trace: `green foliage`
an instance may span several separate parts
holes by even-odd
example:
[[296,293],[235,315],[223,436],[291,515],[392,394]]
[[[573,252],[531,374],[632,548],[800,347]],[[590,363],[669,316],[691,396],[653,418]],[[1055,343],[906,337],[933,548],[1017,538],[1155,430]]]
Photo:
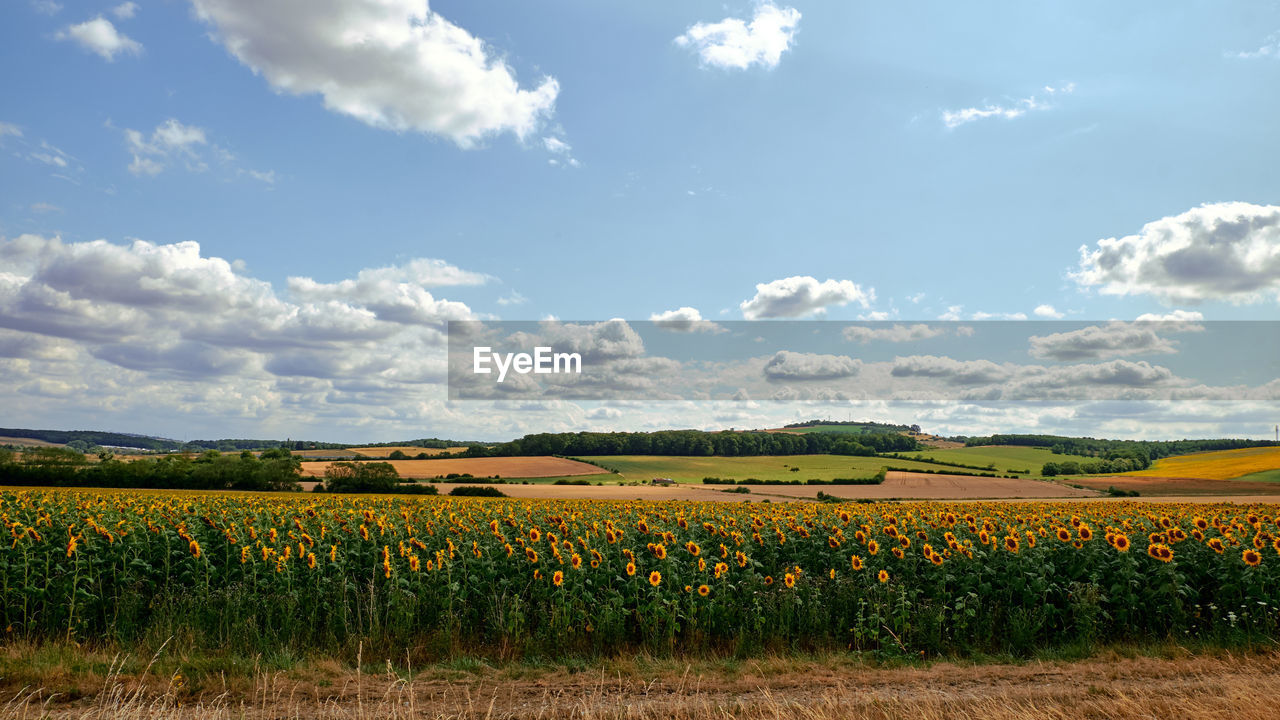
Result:
[[461,486],[453,488],[448,495],[455,496],[488,497],[506,497],[506,494],[497,488],[488,486]]
[[400,481],[400,477],[394,466],[387,462],[333,462],[325,469],[324,489],[328,492],[389,492],[394,490]]

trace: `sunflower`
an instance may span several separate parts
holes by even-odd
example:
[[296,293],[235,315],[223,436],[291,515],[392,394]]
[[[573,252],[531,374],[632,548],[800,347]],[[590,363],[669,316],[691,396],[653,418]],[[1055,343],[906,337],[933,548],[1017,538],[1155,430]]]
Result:
[[886,583],[889,579],[889,574],[887,570],[881,569],[878,574],[878,581],[881,583]]
[[771,586],[774,582],[774,580],[772,576],[766,576],[764,579],[764,584],[767,586]]
[[1130,547],[1130,541],[1126,534],[1118,534],[1114,536],[1112,543],[1113,547],[1118,551],[1123,552],[1127,552]]
[[649,584],[654,587],[658,587],[660,584],[662,579],[662,575],[659,571],[655,570],[650,573],[648,580]]
[[1064,527],[1060,527],[1057,531],[1057,537],[1060,541],[1065,542],[1070,542],[1072,539],[1070,531]]
[[1088,541],[1092,539],[1093,535],[1091,528],[1087,525],[1082,523],[1078,528],[1079,539],[1083,541]]
[[1207,542],[1207,546],[1218,554],[1222,554],[1225,549],[1220,538],[1212,538]]
[[540,531],[535,527],[529,530],[528,535],[530,541],[535,543],[539,541],[540,537]]
[[1256,550],[1250,549],[1243,550],[1242,557],[1243,561],[1248,565],[1252,567],[1258,566],[1261,562],[1261,555]]
[[893,547],[891,551],[895,558],[901,560],[904,556],[904,552],[902,548],[898,547]]
[[795,585],[796,579],[794,575],[790,573],[786,573],[784,577],[784,583],[787,588],[793,588]]
[[1004,540],[1006,549],[1010,552],[1016,554],[1019,552],[1019,540],[1017,536],[1011,535],[1010,536],[1006,536]]
[[557,570],[553,574],[552,581],[555,586],[562,586],[564,581],[564,575],[562,571]]
[[634,576],[637,570],[636,566],[634,562],[628,562],[626,566],[626,572],[628,576]]
[[877,542],[873,539],[868,542],[867,546],[867,550],[870,555],[877,555],[879,547]]
[[860,556],[856,555],[851,555],[851,566],[853,570],[858,571],[863,570],[863,562]]
[[192,539],[189,544],[189,549],[192,556],[196,558],[200,558],[202,553],[201,548],[198,541]]
[[710,593],[710,589],[708,585],[702,584],[697,589],[698,594],[703,597],[707,597]]
[[529,562],[536,564],[538,561],[538,553],[534,549],[530,548],[526,548],[526,556]]
[[691,541],[687,542],[685,547],[688,553],[694,557],[698,557],[700,554],[700,547],[694,542]]
[[1173,557],[1172,551],[1166,545],[1159,543],[1149,545],[1147,552],[1150,557],[1167,563],[1171,561]]
[[656,558],[660,560],[665,559],[667,555],[666,547],[660,543],[653,546],[652,551]]

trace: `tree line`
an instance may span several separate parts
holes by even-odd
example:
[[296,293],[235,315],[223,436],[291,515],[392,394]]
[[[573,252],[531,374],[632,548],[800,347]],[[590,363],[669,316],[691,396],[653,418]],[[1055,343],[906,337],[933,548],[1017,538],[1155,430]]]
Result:
[[896,433],[870,433],[854,436],[838,433],[815,433],[799,434],[738,431],[706,432],[695,430],[669,430],[652,432],[608,432],[542,433],[527,435],[515,440],[490,446],[472,446],[461,457],[540,456],[547,455],[659,455],[682,456],[751,456],[829,454],[872,456],[878,453],[916,450],[920,447],[914,438]]
[[1134,459],[1145,458],[1143,468],[1147,467],[1154,460],[1166,457],[1201,452],[1272,446],[1278,445],[1275,441],[1232,438],[1171,440],[1167,441],[1112,440],[1087,437],[1076,438],[1052,435],[1020,434],[996,434],[988,436],[966,438],[965,446],[998,445],[1008,445],[1046,447],[1054,454],[1075,455],[1111,459],[1122,457]]
[[122,461],[104,453],[99,462],[90,464],[83,454],[67,448],[45,447],[22,452],[0,451],[0,485],[168,489],[270,491],[300,491],[301,460],[283,448],[268,450],[257,456],[247,451],[234,455],[225,455],[213,449],[193,458],[177,455]]

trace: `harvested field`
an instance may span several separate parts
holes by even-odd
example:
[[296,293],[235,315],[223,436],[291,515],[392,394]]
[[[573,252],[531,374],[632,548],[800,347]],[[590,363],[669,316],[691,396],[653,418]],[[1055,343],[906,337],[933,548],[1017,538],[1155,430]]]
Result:
[[1242,495],[1265,496],[1273,499],[1280,496],[1280,484],[1259,481],[1219,480],[1181,477],[1121,476],[1108,476],[1092,478],[1065,477],[1064,481],[1103,491],[1110,487],[1128,491],[1137,491],[1143,495],[1164,496],[1223,496]]
[[331,449],[327,450],[315,449],[313,450],[296,450],[292,451],[293,455],[301,458],[346,459],[363,456],[349,449]]
[[[605,484],[601,486],[534,484],[503,484],[495,486],[510,497],[551,499],[664,500],[737,502],[769,500],[775,502],[816,500],[818,492],[845,499],[1003,499],[1030,498],[1097,498],[1097,493],[1047,482],[996,478],[890,472],[882,485],[757,485],[743,484],[736,486],[683,484],[670,486],[636,485],[617,485],[613,475],[599,478]],[[463,483],[446,483],[438,485],[442,494]],[[734,487],[748,488],[750,493],[725,492]]]
[[[469,474],[476,477],[531,478],[609,474],[605,470],[593,465],[555,457],[541,456],[535,457],[460,458],[432,460],[395,460],[389,461],[403,478],[427,479],[455,474]],[[302,462],[303,476],[322,477],[330,462]]]
[[11,445],[31,447],[61,447],[64,445],[31,438],[0,436],[0,445]]
[[413,457],[424,453],[429,456],[462,453],[468,449],[464,447],[438,448],[428,448],[412,446],[388,446],[386,447],[349,447],[346,451],[366,457],[383,458],[389,457],[394,451],[399,451],[408,456]]
[[81,718],[399,718],[606,718],[694,720],[732,718],[755,720],[801,717],[813,720],[917,718],[1052,720],[1223,717],[1257,720],[1274,717],[1273,699],[1280,693],[1280,657],[1276,653],[1195,655],[1172,649],[1169,657],[1125,657],[1113,652],[1086,660],[981,665],[938,663],[922,667],[865,667],[847,655],[804,661],[765,657],[738,663],[605,661],[578,673],[556,667],[503,669],[482,665],[468,673],[427,668],[406,678],[359,674],[330,666],[205,683],[203,688],[177,687],[157,670],[148,679],[126,676],[57,679],[56,686],[75,682],[75,691],[46,700],[60,689],[36,690],[10,687],[0,713],[12,717]]

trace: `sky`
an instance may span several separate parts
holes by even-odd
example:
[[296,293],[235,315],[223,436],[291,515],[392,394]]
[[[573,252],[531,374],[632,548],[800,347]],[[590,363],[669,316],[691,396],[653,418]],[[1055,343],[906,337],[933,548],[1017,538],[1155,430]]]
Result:
[[[1280,6],[1266,3],[1049,2],[1000,4],[821,2],[540,3],[398,0],[182,0],[119,2],[12,0],[0,6],[0,407],[3,426],[111,430],[185,438],[234,436],[362,441],[434,436],[496,440],[539,430],[765,427],[818,415],[915,422],[940,433],[1083,431],[1114,436],[1271,435],[1276,397],[1265,381],[1248,385],[1258,405],[1243,413],[1192,403],[1099,415],[1075,407],[936,405],[587,401],[450,402],[447,392],[446,329],[448,320],[772,323],[799,320],[899,323],[1063,320],[1114,331],[1116,322],[1275,320],[1280,299],[1280,92]],[[1144,332],[1126,334],[1146,344],[1107,358],[1162,364]],[[789,348],[772,346],[741,361],[760,365]],[[865,342],[829,354],[858,361]]]

